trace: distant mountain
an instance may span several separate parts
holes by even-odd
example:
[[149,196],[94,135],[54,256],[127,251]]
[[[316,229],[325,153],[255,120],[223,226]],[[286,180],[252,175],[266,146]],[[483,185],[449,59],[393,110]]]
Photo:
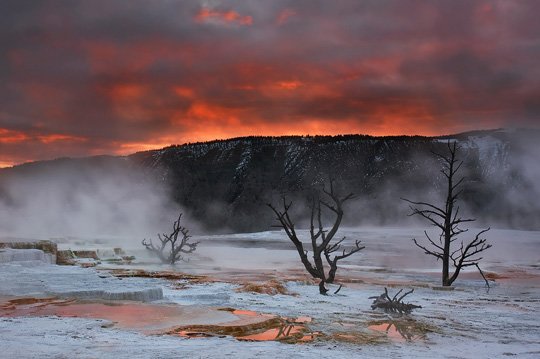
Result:
[[540,154],[540,130],[488,130],[436,137],[405,136],[389,137],[376,137],[361,135],[327,136],[248,137],[167,147],[159,150],[141,152],[125,157],[106,156],[80,159],[63,159],[27,164],[0,171],[0,198],[5,204],[16,203],[16,195],[4,189],[5,185],[29,176],[33,178],[63,176],[76,173],[95,180],[112,173],[131,173],[141,182],[147,181],[168,189],[170,198],[181,206],[194,218],[212,230],[251,231],[268,229],[272,221],[272,214],[264,204],[278,201],[284,195],[294,201],[296,210],[305,215],[308,211],[302,210],[316,190],[333,178],[341,191],[355,193],[358,197],[346,211],[346,225],[411,223],[407,215],[407,207],[400,197],[435,201],[443,190],[444,182],[440,172],[440,164],[432,152],[445,153],[448,141],[458,141],[464,163],[462,174],[466,176],[463,195],[463,212],[479,218],[480,222],[505,227],[540,228],[540,168],[538,159]]

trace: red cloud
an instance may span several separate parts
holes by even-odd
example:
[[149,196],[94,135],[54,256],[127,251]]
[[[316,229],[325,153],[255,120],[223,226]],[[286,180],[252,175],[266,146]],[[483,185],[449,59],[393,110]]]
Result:
[[297,14],[296,13],[294,10],[288,9],[283,9],[279,14],[276,19],[276,23],[279,25],[281,25],[285,23],[291,17]]
[[30,16],[17,18],[16,22],[0,22],[0,31],[14,34],[6,44],[7,66],[0,68],[0,166],[29,160],[103,153],[126,153],[170,144],[256,134],[266,135],[364,133],[375,135],[402,134],[438,134],[464,131],[476,128],[514,126],[537,127],[540,110],[534,52],[538,23],[529,5],[488,2],[431,3],[390,1],[384,6],[369,5],[359,1],[323,2],[316,7],[290,0],[278,9],[273,2],[261,1],[257,4],[257,32],[253,33],[250,5],[240,2],[233,8],[180,6],[171,11],[169,6],[145,5],[127,11],[114,5],[105,17],[95,6],[85,6],[86,11],[71,11],[68,5],[54,10],[69,20],[74,12],[82,21],[72,21],[73,32]]
[[23,142],[29,140],[30,137],[28,135],[21,131],[15,131],[7,129],[1,128],[0,129],[0,144],[18,143]]
[[11,130],[3,128],[0,128],[0,144],[10,144],[23,143],[31,141],[38,141],[44,144],[48,144],[58,142],[84,142],[87,140],[84,137],[61,134],[40,134],[34,135],[20,131]]
[[211,21],[223,23],[229,23],[248,26],[252,25],[253,21],[252,16],[243,16],[235,11],[231,10],[222,12],[217,10],[213,10],[205,7],[203,7],[196,16],[195,19],[198,22],[207,22]]

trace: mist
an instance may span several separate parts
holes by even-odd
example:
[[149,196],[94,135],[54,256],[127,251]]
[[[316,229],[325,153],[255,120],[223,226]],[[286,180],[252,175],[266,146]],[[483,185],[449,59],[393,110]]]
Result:
[[[473,136],[458,140],[458,161],[463,161],[463,165],[455,177],[454,181],[464,178],[457,204],[461,218],[477,219],[469,227],[483,227],[532,230],[540,228],[540,180],[540,147],[537,133],[525,131],[502,131],[493,136]],[[354,192],[357,198],[346,203],[343,224],[348,227],[370,226],[375,227],[431,227],[418,216],[408,216],[411,212],[410,204],[401,199],[426,202],[444,209],[447,180],[441,172],[444,164],[429,151],[411,152],[405,164],[408,169],[394,173],[377,173],[365,184],[351,183],[351,175],[347,174],[340,180],[345,184],[341,190],[343,194]],[[432,143],[431,150],[443,155],[447,153],[446,140]],[[305,220],[301,222],[302,228],[307,228],[308,223]],[[309,209],[303,212],[309,216]],[[390,164],[382,170],[393,166]],[[364,191],[357,190],[364,187]]]
[[39,239],[69,237],[92,239],[99,238],[113,238],[130,241],[139,242],[142,238],[155,236],[157,232],[168,231],[182,209],[171,200],[170,190],[166,183],[143,173],[124,158],[113,158],[104,157],[72,160],[66,159],[26,165],[4,171],[0,184],[0,236]]
[[491,206],[490,218],[497,221],[501,221],[507,224],[507,227],[527,229],[540,229],[540,163],[538,159],[540,158],[540,144],[537,136],[528,135],[524,132],[513,145],[509,157],[505,170],[506,170],[505,176],[495,173],[489,176],[490,182],[494,183],[502,190],[492,195],[499,197],[508,205],[502,208],[497,208],[496,203]]
[[[339,165],[335,163],[336,154],[302,162],[296,174],[282,177],[280,164],[287,159],[285,151],[280,159],[262,157],[242,169],[241,176],[231,169],[238,168],[245,148],[258,145],[256,140],[235,141],[235,145],[223,148],[217,144],[175,148],[163,152],[159,162],[151,152],[138,157],[99,157],[38,162],[0,171],[0,235],[25,238],[98,237],[116,237],[137,242],[144,238],[154,238],[156,234],[169,231],[179,212],[184,212],[183,223],[193,234],[253,232],[274,229],[275,217],[265,203],[273,203],[279,210],[283,194],[293,203],[290,213],[298,228],[309,228],[310,199],[329,178],[334,178],[336,189],[342,196],[352,191],[357,197],[345,203],[344,227],[376,226],[381,227],[427,226],[420,218],[410,216],[409,204],[400,198],[426,202],[440,206],[444,205],[445,179],[440,172],[442,165],[429,150],[445,154],[446,140],[435,140],[430,143],[407,141],[393,143],[400,152],[384,151],[369,153],[374,147],[358,147],[358,153],[344,156]],[[470,225],[478,227],[533,229],[540,228],[540,205],[537,200],[540,196],[540,166],[537,161],[540,151],[537,133],[500,131],[457,138],[462,148],[458,156],[465,162],[457,178],[465,177],[459,201],[461,217],[478,219]],[[332,222],[332,215],[324,212],[326,225]],[[217,154],[229,151],[225,162]],[[205,157],[193,157],[191,153],[208,153]],[[327,145],[328,151],[339,151],[339,147]],[[296,146],[295,142],[284,140],[287,146]]]

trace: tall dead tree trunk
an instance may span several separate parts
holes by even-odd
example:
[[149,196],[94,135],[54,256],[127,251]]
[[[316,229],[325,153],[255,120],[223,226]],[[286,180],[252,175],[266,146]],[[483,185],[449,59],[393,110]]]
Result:
[[[328,202],[320,198],[320,192],[318,197],[313,199],[311,207],[310,228],[309,232],[310,234],[312,255],[313,263],[308,256],[309,251],[305,249],[304,244],[298,237],[294,223],[290,217],[289,213],[292,203],[283,198],[283,209],[279,210],[271,204],[268,204],[276,216],[280,227],[284,229],[287,235],[296,248],[304,267],[313,278],[320,279],[319,286],[320,295],[328,292],[324,284],[334,282],[339,260],[346,258],[366,247],[360,245],[361,241],[357,240],[354,247],[348,251],[342,250],[341,245],[345,239],[345,237],[335,242],[332,242],[339,228],[344,214],[343,209],[343,204],[354,197],[352,193],[342,197],[337,194],[334,188],[333,181],[330,181],[330,189],[323,188],[322,191],[332,202]],[[333,225],[328,229],[325,229],[323,222],[322,208],[325,208],[334,215]],[[326,271],[323,256],[329,268],[328,273]],[[341,254],[334,254],[339,252],[341,250]]]
[[[150,238],[149,242],[145,239],[141,242],[146,248],[148,250],[160,258],[163,263],[175,264],[178,261],[183,260],[183,255],[194,252],[199,242],[190,243],[191,236],[188,229],[180,224],[182,216],[181,212],[178,218],[173,224],[173,231],[169,234],[158,234],[158,238],[161,244],[155,246]],[[180,233],[182,236],[179,238]]]
[[[454,178],[464,163],[456,158],[459,147],[454,143],[447,142],[448,154],[444,155],[433,152],[443,163],[443,167],[441,171],[447,180],[446,203],[441,207],[425,202],[417,202],[405,199],[410,205],[411,215],[419,215],[441,230],[438,241],[433,240],[425,230],[424,233],[429,245],[420,244],[415,238],[413,242],[427,254],[442,260],[442,286],[451,286],[465,266],[476,266],[488,286],[489,284],[478,264],[481,259],[478,255],[492,246],[486,243],[486,239],[480,238],[489,228],[480,231],[471,242],[465,245],[462,240],[457,247],[452,245],[458,240],[458,236],[469,230],[460,228],[461,223],[472,222],[476,220],[472,218],[463,218],[459,216],[459,207],[456,203],[463,190],[459,189],[464,180],[462,176],[457,182]],[[449,271],[452,264],[454,268],[453,274]]]

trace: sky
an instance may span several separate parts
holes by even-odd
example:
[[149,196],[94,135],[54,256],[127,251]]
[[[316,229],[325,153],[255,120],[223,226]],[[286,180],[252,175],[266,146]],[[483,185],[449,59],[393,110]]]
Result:
[[439,1],[387,0],[256,0],[236,1],[190,0],[55,0],[1,0],[0,5],[0,167],[36,160],[103,154],[126,154],[168,145],[252,135],[301,135],[358,133],[376,135],[440,135],[476,129],[540,126],[540,1],[490,1],[458,0]]

